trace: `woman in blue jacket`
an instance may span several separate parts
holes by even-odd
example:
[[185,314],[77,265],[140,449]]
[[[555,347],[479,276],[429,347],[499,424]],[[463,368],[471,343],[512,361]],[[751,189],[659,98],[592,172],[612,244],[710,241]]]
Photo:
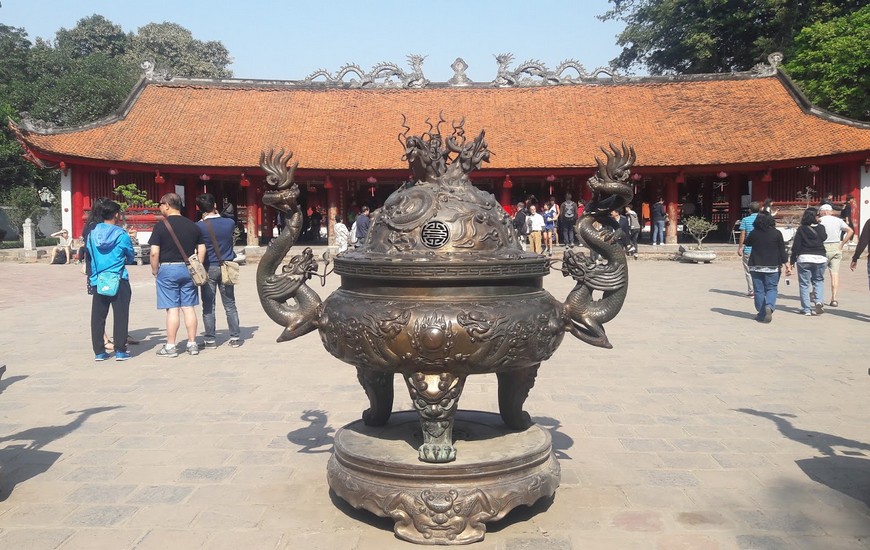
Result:
[[91,230],[87,239],[87,249],[91,265],[90,284],[96,288],[100,274],[117,274],[119,278],[117,292],[112,296],[101,294],[99,287],[93,294],[91,317],[91,338],[96,361],[104,361],[110,357],[105,348],[104,337],[106,321],[110,305],[113,311],[113,334],[115,345],[115,359],[120,362],[130,358],[126,345],[128,338],[129,308],[132,294],[126,264],[133,261],[134,253],[131,240],[127,232],[120,227],[120,206],[115,201],[106,201],[100,207],[97,217],[103,220]]

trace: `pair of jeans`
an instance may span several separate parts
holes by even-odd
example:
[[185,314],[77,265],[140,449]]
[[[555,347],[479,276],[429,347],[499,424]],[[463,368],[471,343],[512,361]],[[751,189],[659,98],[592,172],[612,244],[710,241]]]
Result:
[[95,292],[92,296],[91,323],[92,344],[95,355],[106,352],[104,339],[106,322],[110,305],[113,313],[113,339],[116,352],[126,352],[127,348],[129,316],[129,311],[132,293],[129,281],[121,278],[116,296],[104,296]]
[[810,286],[815,294],[815,303],[824,303],[824,275],[826,268],[826,263],[799,263],[797,265],[797,272],[799,284],[799,290],[802,313],[810,312],[814,304],[810,301]]
[[665,220],[652,221],[652,229],[651,242],[654,244],[664,244],[665,236]]
[[227,285],[222,282],[219,263],[208,266],[208,282],[201,287],[204,331],[204,339],[208,341],[214,341],[216,328],[215,314],[216,304],[216,291],[220,292],[221,300],[226,313],[230,335],[230,339],[238,339],[240,335],[239,317],[235,301],[233,285]]
[[755,307],[758,313],[757,319],[763,318],[765,311],[765,306],[769,306],[775,310],[778,291],[778,286],[781,275],[779,271],[773,272],[764,272],[750,271],[753,284]]
[[635,229],[630,229],[630,243],[634,250],[634,254],[637,255],[638,240],[640,232],[640,228]]
[[565,219],[560,222],[560,227],[562,231],[562,244],[565,246],[573,246],[576,244],[575,233],[575,219],[569,220]]

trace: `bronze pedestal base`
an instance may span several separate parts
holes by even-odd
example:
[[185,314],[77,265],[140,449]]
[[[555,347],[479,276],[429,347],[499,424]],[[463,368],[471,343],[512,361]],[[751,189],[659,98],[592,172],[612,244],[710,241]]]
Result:
[[407,411],[393,414],[388,424],[377,427],[366,426],[363,421],[354,422],[339,430],[335,437],[334,452],[328,464],[328,483],[337,495],[356,508],[365,509],[379,516],[394,518],[396,537],[415,543],[444,545],[466,544],[482,540],[486,530],[485,523],[500,519],[516,506],[532,504],[541,498],[553,495],[560,482],[560,466],[553,455],[550,435],[547,430],[535,425],[521,431],[510,431],[497,414],[472,411],[457,411],[454,427],[455,445],[459,450],[456,461],[444,464],[423,463],[418,460],[416,450],[423,440],[417,412]]

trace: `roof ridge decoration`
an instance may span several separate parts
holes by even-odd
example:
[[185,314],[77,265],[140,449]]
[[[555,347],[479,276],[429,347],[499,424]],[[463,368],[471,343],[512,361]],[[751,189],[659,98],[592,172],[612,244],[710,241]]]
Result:
[[[513,56],[510,52],[494,56],[498,64],[498,70],[496,78],[490,83],[495,87],[516,87],[573,84],[598,80],[599,76],[603,74],[609,76],[612,81],[617,82],[625,79],[610,68],[598,67],[590,73],[586,72],[582,64],[573,59],[564,60],[552,71],[547,68],[545,64],[537,60],[528,60],[520,63],[516,69],[510,71],[509,66],[513,60]],[[577,73],[576,77],[569,76],[571,69]]]
[[[497,75],[490,85],[494,87],[522,87],[573,84],[598,81],[601,75],[606,75],[615,83],[626,79],[610,68],[598,67],[590,73],[585,70],[582,64],[573,59],[565,59],[552,71],[543,62],[536,60],[528,60],[521,63],[513,71],[509,67],[514,58],[511,52],[494,56],[498,64]],[[334,74],[325,69],[318,69],[304,78],[303,84],[345,85],[354,88],[426,88],[431,82],[423,75],[422,64],[426,56],[413,54],[407,56],[408,63],[413,71],[407,72],[394,63],[382,62],[375,65],[368,73],[355,63],[349,63],[342,66]],[[451,65],[455,75],[445,83],[450,87],[466,87],[475,84],[464,74],[469,65],[461,58],[457,58]]]
[[774,52],[767,56],[768,63],[758,63],[750,69],[751,73],[761,76],[772,76],[776,74],[784,59],[784,55],[780,52]]
[[[325,69],[319,69],[305,77],[304,82],[311,85],[318,78],[324,78],[326,84],[348,84],[352,87],[381,87],[422,88],[429,84],[429,80],[423,75],[422,66],[424,60],[427,56],[412,54],[407,56],[408,64],[412,67],[412,72],[406,72],[393,62],[382,62],[375,65],[369,72],[365,72],[360,66],[354,63],[349,63],[342,66],[334,75]],[[345,82],[346,76],[356,74],[361,80],[352,79]],[[399,78],[397,83],[393,78]]]
[[166,67],[157,68],[152,60],[144,60],[140,65],[140,67],[143,71],[143,77],[148,81],[153,81],[156,74],[160,79],[168,81],[173,80],[174,76],[171,70]]

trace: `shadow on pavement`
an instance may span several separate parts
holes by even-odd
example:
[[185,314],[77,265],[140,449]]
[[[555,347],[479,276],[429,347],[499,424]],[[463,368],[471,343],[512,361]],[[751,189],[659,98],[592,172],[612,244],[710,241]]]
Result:
[[296,452],[303,453],[331,453],[334,441],[332,434],[335,430],[327,425],[328,421],[327,412],[319,410],[305,410],[300,419],[310,423],[310,425],[287,433],[287,439],[291,442],[302,447]]
[[[740,311],[721,308],[711,308],[711,312],[719,313],[723,315],[731,316],[740,318],[752,320],[756,317],[757,313],[753,311]],[[748,304],[751,309],[753,307],[751,303]]]
[[[23,375],[17,375],[19,376],[6,377],[0,380],[0,394],[2,394],[7,388],[13,384],[25,379],[29,376]],[[5,366],[3,371],[5,373]]]
[[787,418],[796,418],[794,414],[759,411],[753,409],[741,408],[735,411],[768,419],[775,424],[782,435],[794,441],[810,446],[825,456],[798,460],[796,463],[809,478],[870,506],[870,454],[870,444],[822,432],[801,429],[794,426]]
[[61,453],[41,450],[47,445],[67,435],[81,426],[92,415],[124,407],[120,406],[109,406],[92,408],[79,411],[69,411],[65,414],[78,414],[76,418],[64,425],[48,426],[28,429],[8,436],[0,437],[0,443],[13,443],[0,450],[0,501],[5,501],[10,495],[17,484],[32,478],[47,471],[61,455]]
[[534,422],[549,430],[551,436],[553,452],[555,457],[560,460],[573,460],[565,451],[573,446],[574,440],[569,436],[558,430],[563,426],[559,420],[548,417],[533,417]]

